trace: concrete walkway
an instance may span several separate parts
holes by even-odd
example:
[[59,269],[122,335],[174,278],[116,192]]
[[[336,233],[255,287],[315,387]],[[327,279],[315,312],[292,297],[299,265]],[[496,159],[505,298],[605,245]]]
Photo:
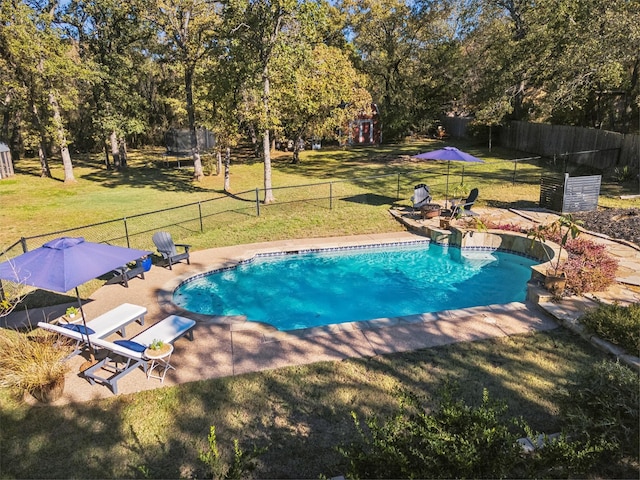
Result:
[[[512,303],[405,317],[321,327],[288,333],[263,328],[253,323],[240,321],[220,323],[224,318],[184,314],[199,321],[194,331],[194,342],[182,337],[176,343],[171,362],[177,369],[169,371],[163,385],[156,379],[147,379],[140,368],[118,381],[120,395],[193,381],[229,376],[293,365],[407,351],[464,341],[469,341],[557,328],[558,324],[551,316],[535,305],[527,303]],[[84,304],[85,316],[92,318],[126,302],[146,306],[148,310],[144,327],[134,324],[127,328],[128,337],[173,313],[185,314],[167,300],[175,285],[182,279],[198,273],[234,264],[259,252],[275,252],[313,248],[329,248],[341,246],[415,241],[424,239],[411,231],[348,237],[290,240],[203,250],[192,252],[190,266],[183,263],[175,266],[173,271],[154,266],[144,280],[134,279],[129,282],[129,288],[119,285],[106,285],[95,292]],[[612,292],[603,294],[609,300],[619,300],[624,303],[640,301],[640,291],[636,277],[640,271],[640,262],[637,248],[617,244],[609,251],[624,259],[619,272],[621,281]],[[70,371],[67,375],[64,395],[57,404],[113,397],[109,388],[103,385],[91,385],[77,372],[86,358],[77,355],[69,361]],[[14,313],[5,319],[6,325],[14,327],[57,318],[65,312],[66,304],[53,307]],[[544,214],[486,209],[486,214],[502,220],[534,223]],[[591,304],[580,301],[571,303],[572,307],[555,312],[553,316],[576,315]],[[119,338],[115,333],[111,340]]]

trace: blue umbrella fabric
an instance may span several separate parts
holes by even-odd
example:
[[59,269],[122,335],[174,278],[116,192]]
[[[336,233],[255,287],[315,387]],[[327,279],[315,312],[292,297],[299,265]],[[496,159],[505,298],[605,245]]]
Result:
[[445,204],[445,209],[448,204],[448,194],[449,176],[450,162],[453,161],[479,163],[484,163],[484,161],[478,158],[456,148],[448,146],[437,150],[418,154],[413,157],[419,160],[434,160],[447,161],[446,197]]
[[453,161],[484,163],[483,160],[469,154],[454,147],[444,147],[444,148],[428,152],[421,153],[413,157],[422,160],[430,160]]
[[[148,251],[127,248],[98,243],[88,242],[81,237],[60,237],[44,244],[43,246],[23,254],[0,264],[0,279],[44,289],[63,293],[75,289],[80,311],[82,306],[77,287],[114,269],[152,253]],[[86,334],[86,319],[82,313],[82,318],[85,325]]]

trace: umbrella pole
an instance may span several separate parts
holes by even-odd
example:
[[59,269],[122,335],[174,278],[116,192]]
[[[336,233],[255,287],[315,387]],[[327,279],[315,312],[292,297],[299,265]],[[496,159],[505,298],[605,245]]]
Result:
[[449,177],[450,161],[448,161],[447,164],[446,186],[445,203],[445,209],[449,208],[448,207],[448,195]]
[[91,366],[95,363],[95,357],[93,347],[90,341],[89,335],[86,322],[86,318],[83,311],[81,299],[79,294],[78,287],[76,287],[75,290],[79,307],[80,312],[85,330],[85,332],[87,339],[87,343],[89,347],[90,355],[90,359],[86,362],[83,363],[80,367],[81,372],[85,370]]

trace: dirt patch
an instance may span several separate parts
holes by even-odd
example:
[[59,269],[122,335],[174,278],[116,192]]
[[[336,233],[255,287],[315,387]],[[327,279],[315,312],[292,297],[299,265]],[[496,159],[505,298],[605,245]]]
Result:
[[604,234],[610,237],[618,239],[626,240],[640,246],[640,208],[631,208],[625,209],[611,208],[582,213],[577,213],[572,216],[577,219],[584,221],[583,227],[588,230]]

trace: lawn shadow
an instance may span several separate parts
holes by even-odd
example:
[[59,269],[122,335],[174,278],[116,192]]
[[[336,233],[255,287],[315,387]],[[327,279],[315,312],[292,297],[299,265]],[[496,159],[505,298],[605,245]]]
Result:
[[377,194],[369,193],[365,193],[347,197],[341,198],[342,201],[371,205],[375,206],[392,205],[396,202],[396,199],[392,197]]

